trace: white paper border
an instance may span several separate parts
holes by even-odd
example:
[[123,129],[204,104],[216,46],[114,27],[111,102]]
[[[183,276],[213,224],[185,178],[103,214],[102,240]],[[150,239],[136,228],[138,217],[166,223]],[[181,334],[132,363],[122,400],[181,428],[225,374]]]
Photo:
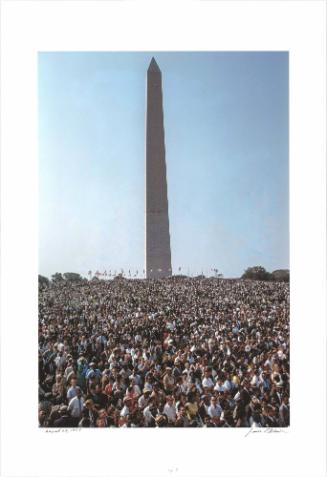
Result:
[[[8,1],[2,2],[2,81],[1,258],[1,314],[2,318],[1,349],[1,389],[2,473],[7,476],[91,476],[95,475],[190,476],[236,475],[253,476],[319,476],[325,474],[326,370],[325,342],[326,336],[326,277],[325,134],[326,122],[325,103],[326,62],[325,33],[326,4],[322,1],[254,1],[184,2],[168,2]],[[194,429],[190,430],[118,429],[49,434],[37,428],[37,329],[37,245],[38,236],[37,213],[38,195],[37,168],[37,51],[89,51],[222,50],[286,50],[290,52],[290,179],[291,277],[291,428],[287,433],[245,436],[245,430]]]

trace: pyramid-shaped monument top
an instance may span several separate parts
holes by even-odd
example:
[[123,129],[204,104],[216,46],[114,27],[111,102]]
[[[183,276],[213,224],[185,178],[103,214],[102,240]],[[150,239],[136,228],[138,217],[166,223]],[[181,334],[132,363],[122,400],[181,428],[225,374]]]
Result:
[[159,67],[154,57],[152,57],[152,59],[148,68],[148,72],[155,72],[159,73],[161,72]]

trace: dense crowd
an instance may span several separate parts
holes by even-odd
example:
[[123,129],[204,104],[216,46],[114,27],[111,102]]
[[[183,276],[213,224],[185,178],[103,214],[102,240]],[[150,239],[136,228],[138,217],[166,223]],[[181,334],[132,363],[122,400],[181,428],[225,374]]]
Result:
[[62,281],[39,290],[39,426],[44,427],[284,427],[289,425],[289,287],[288,283],[208,278],[167,278],[158,280],[131,279],[97,280],[75,282]]

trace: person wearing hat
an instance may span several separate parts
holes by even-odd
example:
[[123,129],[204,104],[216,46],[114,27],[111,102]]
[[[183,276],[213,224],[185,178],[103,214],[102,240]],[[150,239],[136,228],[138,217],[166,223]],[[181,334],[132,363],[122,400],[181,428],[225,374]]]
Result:
[[166,393],[168,392],[170,393],[173,391],[175,383],[175,380],[173,376],[172,375],[172,368],[168,366],[167,366],[165,370],[165,373],[163,379],[163,386]]
[[86,373],[85,378],[86,376],[86,381],[88,385],[90,381],[94,382],[95,381],[96,382],[101,380],[101,371],[96,367],[96,363],[93,361],[89,363],[89,368]]
[[124,405],[120,413],[121,418],[122,417],[125,417],[131,413],[133,405],[133,400],[131,397],[125,396],[123,400],[123,403]]
[[144,409],[148,404],[151,392],[153,392],[149,389],[144,389],[143,394],[139,397],[138,402],[138,407],[140,410],[144,410]]

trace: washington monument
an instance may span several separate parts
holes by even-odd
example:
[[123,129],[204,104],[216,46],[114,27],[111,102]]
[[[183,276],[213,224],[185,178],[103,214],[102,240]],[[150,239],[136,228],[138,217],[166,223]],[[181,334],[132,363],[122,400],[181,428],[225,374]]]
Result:
[[157,278],[171,276],[171,256],[169,226],[167,188],[164,133],[164,129],[162,95],[162,85],[161,72],[154,58],[152,58],[147,73],[147,84],[146,125],[146,199],[145,222],[146,235],[145,236],[145,269],[147,278]]

